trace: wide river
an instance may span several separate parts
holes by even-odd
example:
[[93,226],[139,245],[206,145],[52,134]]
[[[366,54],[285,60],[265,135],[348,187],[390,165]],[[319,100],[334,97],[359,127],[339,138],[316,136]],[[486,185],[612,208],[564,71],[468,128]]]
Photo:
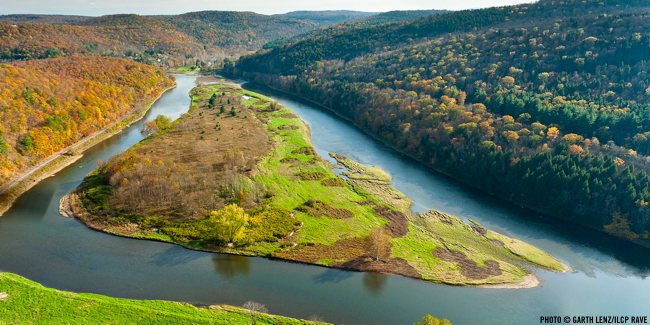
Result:
[[542,282],[538,288],[513,290],[446,286],[401,277],[351,272],[266,259],[223,255],[192,251],[168,244],[115,237],[90,230],[75,220],[64,218],[58,214],[59,199],[78,185],[84,176],[96,167],[98,160],[106,160],[141,140],[140,128],[143,122],[161,114],[177,117],[189,108],[188,92],[195,84],[195,76],[178,75],[178,87],[164,95],[153,107],[145,119],[87,152],[81,160],[42,182],[21,197],[10,211],[0,218],[0,270],[14,272],[51,287],[73,291],[98,293],[118,297],[183,301],[198,304],[225,304],[240,305],[249,300],[261,302],[273,313],[303,318],[315,316],[330,322],[352,324],[411,324],[426,313],[448,318],[456,324],[539,324],[539,316],[577,316],[650,315],[650,281],[645,279],[650,270],[650,255],[648,251],[578,227],[542,219],[527,211],[485,196],[426,168],[379,143],[336,116],[313,106],[265,89],[256,89],[292,109],[311,127],[312,140],[319,153],[339,152],[363,163],[379,166],[392,175],[393,185],[413,199],[417,211],[436,209],[466,218],[473,218],[490,228],[532,243],[552,253],[572,268],[573,273],[561,274],[535,270]]

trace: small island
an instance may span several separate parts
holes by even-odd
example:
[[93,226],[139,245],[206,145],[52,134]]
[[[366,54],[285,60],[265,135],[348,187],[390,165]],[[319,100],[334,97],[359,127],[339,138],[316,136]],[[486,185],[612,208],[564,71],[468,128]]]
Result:
[[488,230],[476,222],[468,223],[456,217],[438,211],[416,214],[411,211],[411,202],[406,196],[390,186],[391,177],[379,168],[365,166],[333,152],[331,161],[321,158],[311,145],[308,127],[288,109],[262,95],[232,85],[212,84],[197,86],[191,93],[192,100],[189,112],[173,122],[162,115],[147,124],[143,131],[150,136],[134,147],[102,164],[98,169],[86,177],[79,187],[61,200],[61,214],[78,219],[93,229],[121,236],[175,243],[188,248],[223,253],[266,257],[352,270],[390,273],[446,284],[518,288],[537,286],[538,280],[530,271],[535,267],[561,272],[567,271],[567,267],[547,253],[522,241]]

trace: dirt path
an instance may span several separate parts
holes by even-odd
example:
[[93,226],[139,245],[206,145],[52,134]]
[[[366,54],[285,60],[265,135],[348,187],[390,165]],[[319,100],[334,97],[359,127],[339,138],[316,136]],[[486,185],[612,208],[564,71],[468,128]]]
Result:
[[63,149],[47,158],[43,161],[16,176],[14,179],[0,186],[0,194],[4,194],[17,184],[23,181],[37,171],[38,171],[58,158],[62,157],[63,155],[74,156],[77,155],[70,154],[80,147],[116,126],[123,121],[126,117],[121,120],[117,121],[102,129],[86,137],[70,146]]

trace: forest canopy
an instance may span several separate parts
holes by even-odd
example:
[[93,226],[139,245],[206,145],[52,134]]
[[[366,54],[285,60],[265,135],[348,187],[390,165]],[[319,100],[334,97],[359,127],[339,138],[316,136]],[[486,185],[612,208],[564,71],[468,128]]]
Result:
[[164,89],[173,85],[173,80],[158,68],[122,59],[91,56],[70,56],[70,57],[0,64],[0,184],[3,184],[16,175],[45,158],[114,123],[135,110],[141,109],[161,93]]
[[613,1],[543,0],[533,4],[443,13],[412,21],[379,26],[349,25],[344,28],[331,28],[274,48],[241,58],[235,66],[227,67],[226,73],[243,76],[319,102],[354,121],[358,126],[434,168],[494,195],[545,214],[573,221],[632,240],[648,240],[650,235],[650,179],[648,173],[650,146],[650,32],[650,1]]

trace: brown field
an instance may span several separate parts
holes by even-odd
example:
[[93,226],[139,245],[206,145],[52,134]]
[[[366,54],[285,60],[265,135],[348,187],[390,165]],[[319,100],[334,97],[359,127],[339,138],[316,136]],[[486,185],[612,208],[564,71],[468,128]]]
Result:
[[[183,218],[197,218],[205,216],[209,211],[219,209],[225,205],[227,197],[239,194],[238,183],[242,177],[250,177],[259,160],[271,149],[271,143],[262,124],[249,109],[239,104],[241,97],[228,94],[222,97],[220,92],[214,109],[192,109],[176,122],[172,128],[161,135],[150,139],[146,139],[125,155],[119,156],[106,164],[110,170],[110,183],[114,188],[110,204],[117,210],[152,215],[165,216],[172,219]],[[207,107],[205,96],[197,96],[198,100],[191,104],[201,107]],[[242,206],[251,207],[255,205],[254,199],[243,202]],[[235,107],[236,116],[231,115],[230,107]],[[227,107],[224,113],[218,112],[221,106]]]

